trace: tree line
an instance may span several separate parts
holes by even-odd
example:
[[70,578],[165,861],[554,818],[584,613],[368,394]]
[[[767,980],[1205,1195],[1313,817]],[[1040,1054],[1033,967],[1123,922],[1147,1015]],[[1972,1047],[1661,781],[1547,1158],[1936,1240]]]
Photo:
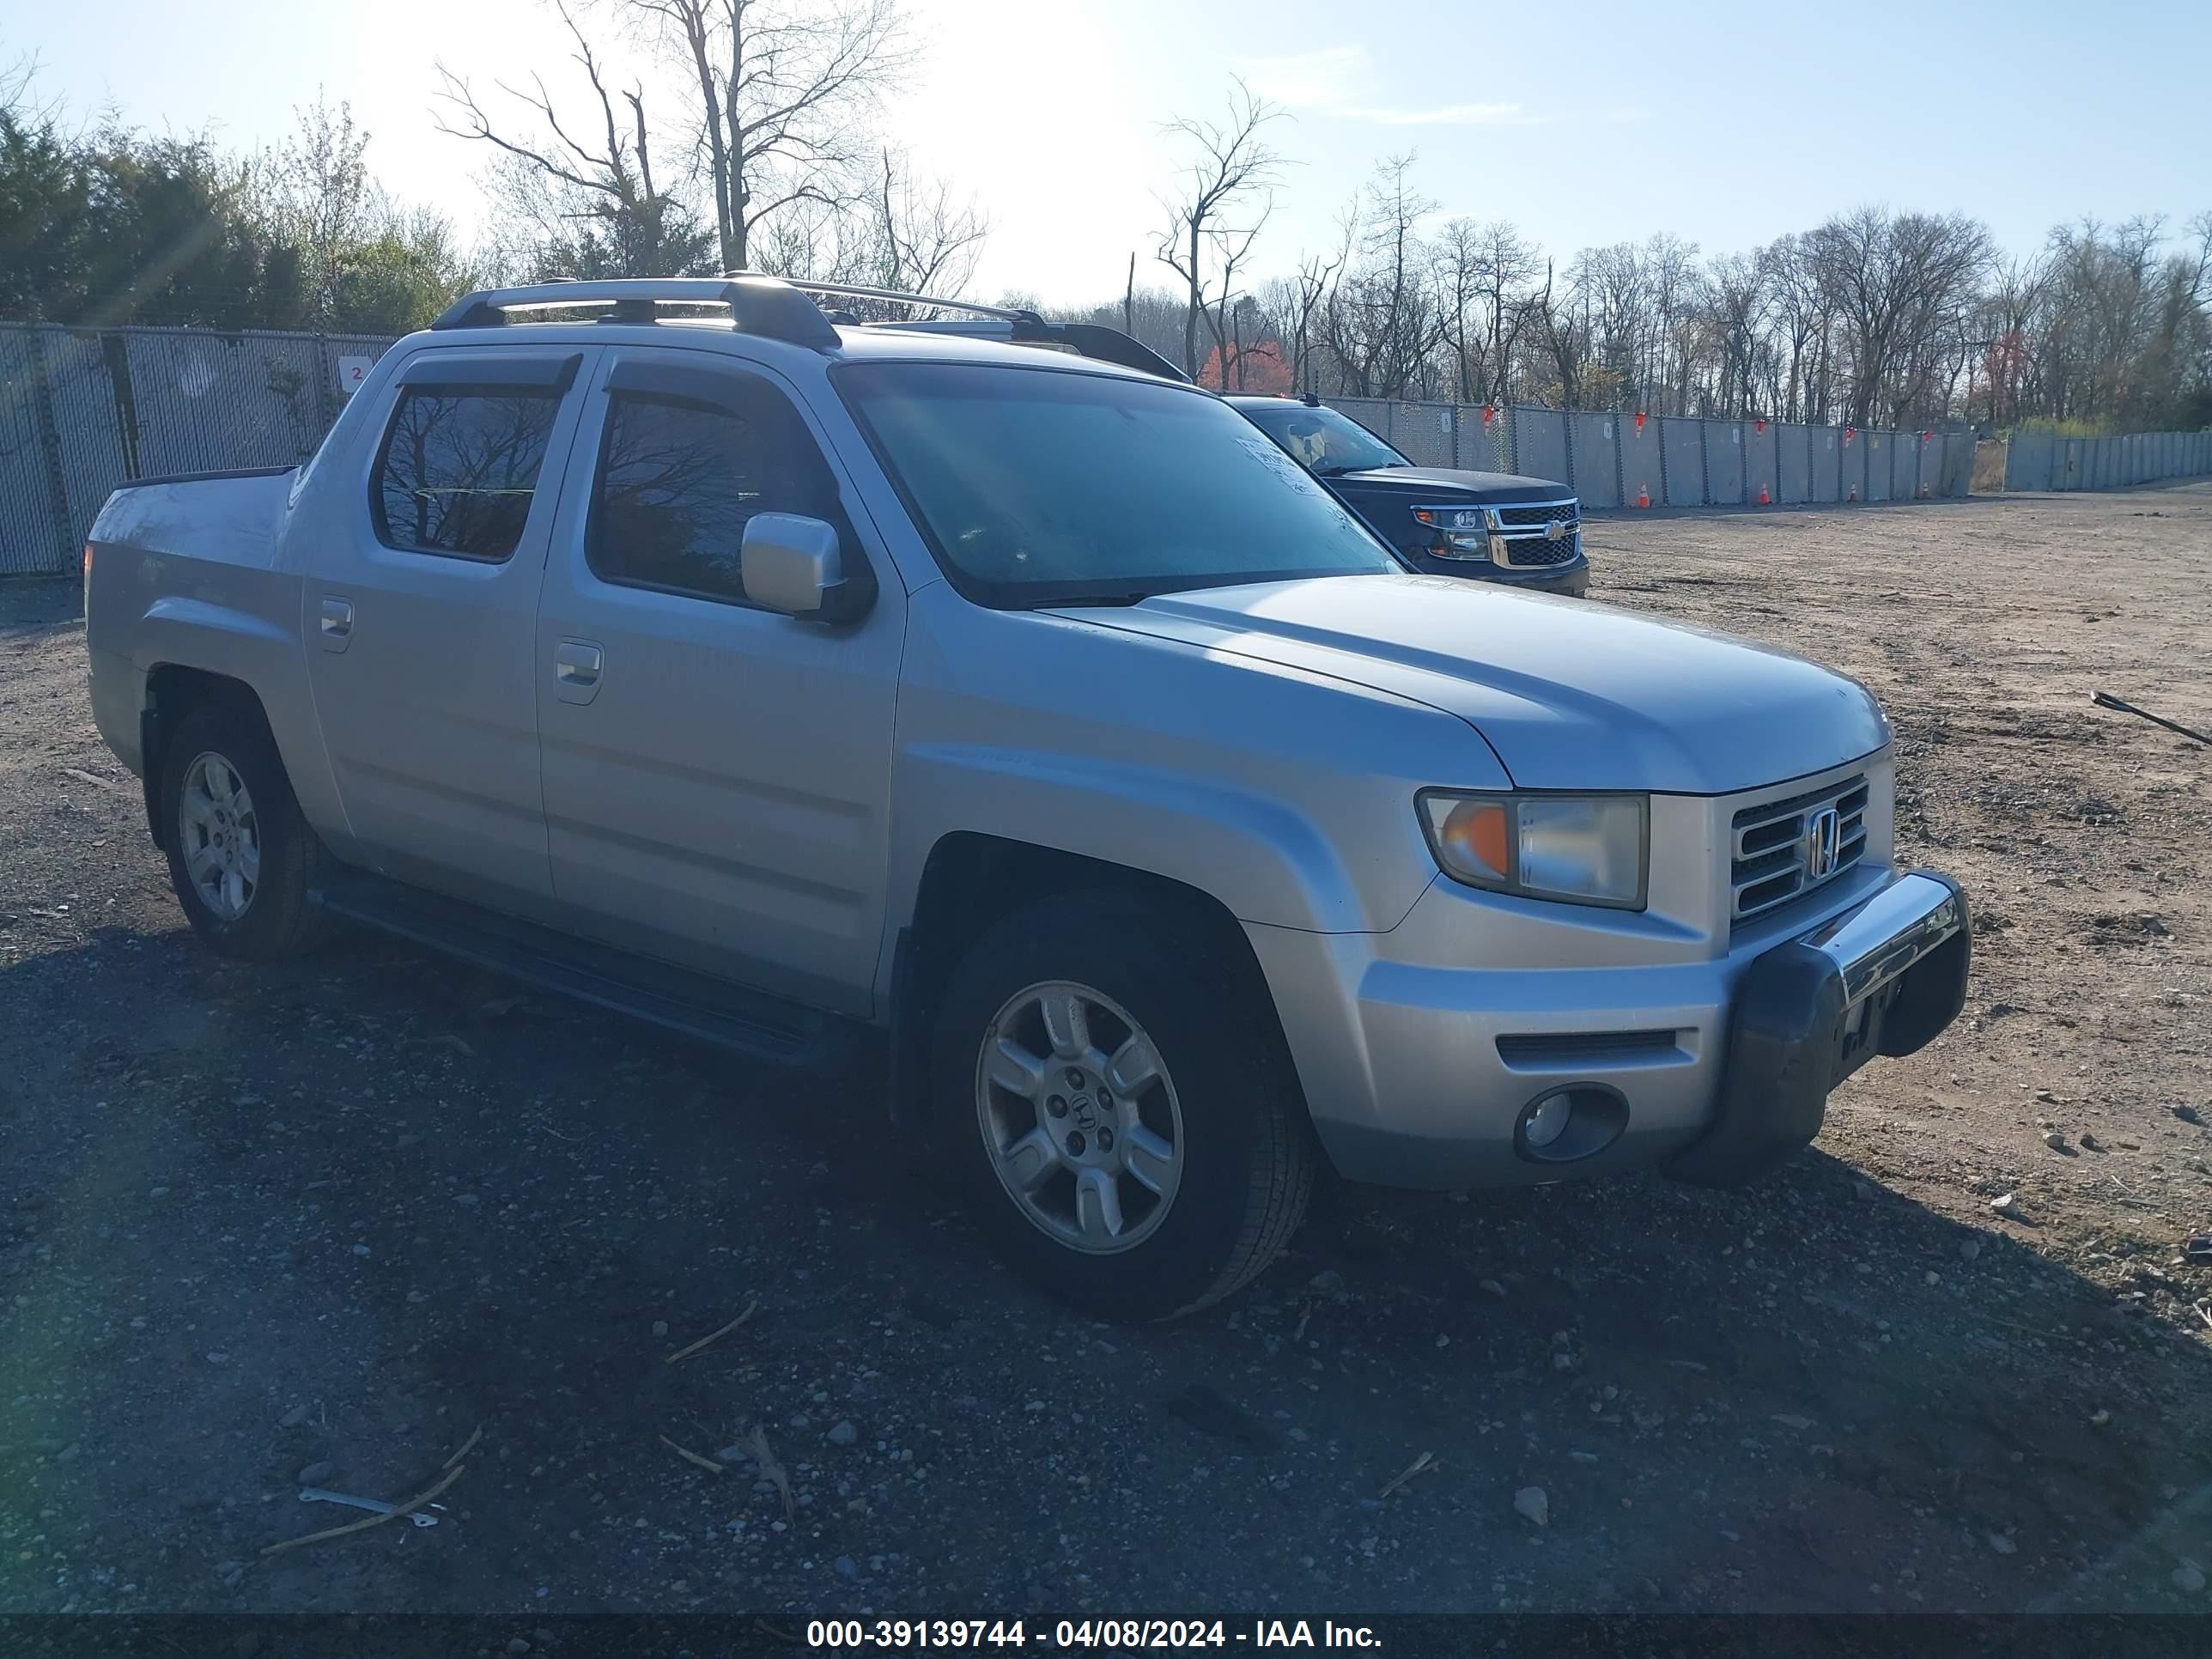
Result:
[[1750,251],[1710,255],[1671,233],[1554,256],[1507,222],[1443,217],[1418,187],[1413,155],[1387,156],[1340,216],[1334,245],[1298,257],[1293,270],[1253,281],[1254,247],[1273,209],[1285,162],[1271,141],[1281,113],[1236,82],[1222,118],[1179,118],[1166,129],[1185,152],[1186,169],[1166,196],[1154,259],[1174,274],[1171,287],[1140,286],[1133,259],[1122,298],[1092,307],[1091,320],[1117,322],[1206,384],[1233,389],[1492,404],[1522,401],[1559,406],[1906,427],[1953,416],[1998,426],[2040,420],[2111,431],[2212,425],[2212,209],[2174,228],[2157,216],[2060,224],[2033,254],[2007,257],[1972,216],[1862,206]]
[[[1413,155],[1382,158],[1320,250],[1286,249],[1267,233],[1285,179],[1280,112],[1235,82],[1224,110],[1164,125],[1179,160],[1153,240],[1131,252],[1119,297],[1072,314],[1124,327],[1205,384],[1237,389],[1911,426],[1948,417],[2115,430],[2212,423],[2212,210],[2174,226],[2156,216],[2063,223],[2033,252],[2008,256],[1971,216],[1862,206],[1750,251],[1710,253],[1672,234],[1555,254],[1507,222],[1448,216],[1422,190]],[[928,173],[884,131],[887,103],[915,68],[916,46],[899,0],[547,0],[569,62],[557,86],[438,64],[434,118],[458,149],[482,156],[486,221],[468,240],[439,215],[395,200],[368,168],[368,134],[318,96],[283,143],[238,155],[203,137],[150,137],[112,116],[75,131],[36,100],[28,71],[0,77],[0,316],[86,324],[131,322],[397,332],[422,324],[459,293],[489,282],[755,270],[918,293],[963,294],[991,228],[975,199]]]

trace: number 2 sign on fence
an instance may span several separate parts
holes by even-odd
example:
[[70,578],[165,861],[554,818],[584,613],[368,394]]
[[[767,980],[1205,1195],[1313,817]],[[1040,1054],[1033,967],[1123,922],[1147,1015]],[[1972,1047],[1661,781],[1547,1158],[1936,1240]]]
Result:
[[350,396],[364,381],[377,359],[368,356],[340,356],[337,361],[338,387],[342,393]]

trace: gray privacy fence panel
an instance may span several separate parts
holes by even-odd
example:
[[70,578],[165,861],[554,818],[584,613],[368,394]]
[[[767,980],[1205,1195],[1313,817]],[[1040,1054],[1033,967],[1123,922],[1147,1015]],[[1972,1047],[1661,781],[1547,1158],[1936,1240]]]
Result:
[[1870,502],[1886,501],[1892,499],[1891,477],[1895,434],[1886,430],[1877,430],[1861,434],[1861,441],[1865,444],[1865,485],[1863,499]]
[[2049,434],[2016,434],[2008,444],[2006,459],[2005,488],[2008,490],[2042,490],[2066,487],[2054,483],[2053,470],[2057,441]]
[[1570,474],[1566,416],[1559,410],[1516,405],[1510,410],[1516,457],[1514,471],[1545,480],[1565,481]]
[[65,514],[58,507],[62,482],[51,459],[46,435],[49,428],[40,412],[32,340],[27,332],[0,333],[0,575],[51,570],[66,559]]
[[57,329],[40,329],[33,350],[43,355],[53,428],[52,446],[63,482],[65,512],[61,534],[62,568],[67,569],[99,509],[116,483],[126,476],[127,457],[112,370],[118,357],[109,337]]
[[1671,507],[1705,505],[1702,422],[1690,417],[1662,416],[1657,419],[1666,482],[1665,504]]
[[135,331],[125,337],[131,387],[138,421],[137,460],[141,473],[150,476],[236,467],[293,465],[307,459],[336,413],[336,392],[324,380],[313,337],[193,335]]
[[1743,426],[1744,459],[1744,499],[1747,504],[1759,505],[1771,504],[1782,501],[1778,473],[1779,428],[1771,422],[1755,420]]
[[1660,422],[1643,416],[1623,416],[1617,428],[1620,441],[1620,471],[1624,507],[1666,505],[1665,476],[1660,435]]
[[1868,499],[1867,489],[1869,472],[1869,433],[1844,428],[1839,433],[1838,501],[1855,502]]
[[1705,480],[1710,503],[1720,505],[1741,505],[1746,499],[1742,424],[1735,421],[1703,421]]
[[1825,432],[1832,441],[1832,433],[1826,428],[1814,428],[1795,423],[1782,423],[1772,428],[1776,439],[1778,483],[1774,500],[1782,504],[1803,504],[1814,499],[1813,492],[1813,459],[1815,445]]
[[1389,429],[1386,435],[1395,446],[1419,465],[1449,468],[1455,465],[1453,410],[1447,405],[1395,403],[1389,405]]
[[1810,449],[1810,493],[1807,500],[1815,503],[1832,503],[1842,499],[1843,457],[1846,452],[1840,430],[1832,427],[1814,427],[1808,428]]
[[1622,418],[1613,414],[1578,411],[1569,416],[1571,460],[1570,482],[1584,509],[1607,510],[1621,506],[1618,429]]
[[1456,428],[1458,438],[1458,466],[1464,470],[1509,472],[1514,471],[1513,447],[1514,438],[1508,410],[1498,407],[1462,404],[1456,407]]

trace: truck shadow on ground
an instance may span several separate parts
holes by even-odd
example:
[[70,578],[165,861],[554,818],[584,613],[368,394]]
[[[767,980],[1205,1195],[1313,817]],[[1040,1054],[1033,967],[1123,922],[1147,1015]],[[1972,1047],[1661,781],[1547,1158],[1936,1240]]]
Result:
[[[15,1402],[0,1425],[0,1485],[106,1559],[137,1561],[138,1606],[571,1610],[905,1606],[919,1595],[1038,1616],[1160,1609],[1271,1612],[1303,1597],[1345,1610],[2175,1607],[2184,1519],[2209,1487],[2206,1351],[2002,1232],[1959,1226],[1814,1151],[1749,1191],[1711,1194],[1644,1179],[1449,1199],[1337,1192],[1284,1259],[1242,1297],[1173,1326],[1105,1327],[1038,1299],[987,1256],[920,1133],[885,1121],[873,1078],[781,1078],[393,945],[349,938],[303,966],[255,969],[216,962],[185,933],[113,928],[0,971],[9,1067],[0,1087],[0,1364]],[[485,1434],[444,1533],[257,1557],[313,1523],[288,1497],[299,1470],[358,1492],[401,1496],[479,1425]],[[0,1605],[46,1606],[20,1571],[0,1571]],[[667,1356],[751,1310],[744,1322],[684,1361]]]

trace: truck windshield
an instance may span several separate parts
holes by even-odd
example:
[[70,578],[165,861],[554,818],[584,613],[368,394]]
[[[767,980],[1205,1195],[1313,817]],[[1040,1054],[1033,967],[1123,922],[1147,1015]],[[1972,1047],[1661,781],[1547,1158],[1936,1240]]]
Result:
[[1412,463],[1387,443],[1338,410],[1286,401],[1277,404],[1243,404],[1239,410],[1301,463],[1320,476],[1331,477],[1351,471],[1407,466]]
[[1364,528],[1249,422],[1213,397],[1161,383],[1066,370],[969,364],[850,364],[834,379],[954,586],[980,603],[1004,608],[1085,603],[1133,603],[1152,593],[1241,583],[1388,571],[1400,568]]

